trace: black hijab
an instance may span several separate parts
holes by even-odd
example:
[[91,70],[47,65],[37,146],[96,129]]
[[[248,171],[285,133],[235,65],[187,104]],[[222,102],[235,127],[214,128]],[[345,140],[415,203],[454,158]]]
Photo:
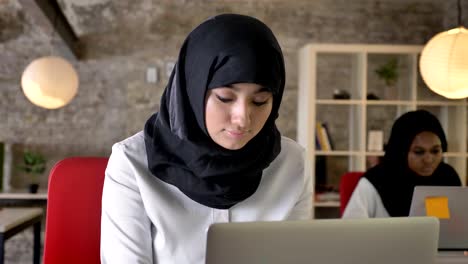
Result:
[[454,169],[449,165],[442,161],[431,176],[421,176],[412,171],[408,166],[408,154],[411,145],[417,134],[426,131],[436,134],[440,140],[443,153],[447,151],[447,141],[443,130],[437,118],[429,112],[424,110],[418,110],[405,113],[396,120],[392,127],[391,134],[385,149],[385,154],[382,162],[369,170],[364,175],[374,186],[377,190],[388,213],[392,216],[408,216],[412,197],[415,186],[421,185],[430,186],[460,186],[461,182],[459,177]]
[[[283,55],[275,36],[265,24],[255,18],[233,14],[224,14],[209,19],[193,30],[183,43],[178,59],[161,100],[160,111],[149,118],[145,125],[145,143],[148,159],[148,167],[152,174],[159,179],[175,186],[194,201],[212,208],[227,209],[252,195],[256,190],[260,182],[263,170],[277,157],[281,149],[281,136],[275,124],[285,84],[285,73]],[[228,150],[218,145],[210,138],[205,125],[205,96],[208,89],[229,85],[235,83],[255,83],[263,86],[273,93],[273,104],[272,111],[262,130],[240,150]]]

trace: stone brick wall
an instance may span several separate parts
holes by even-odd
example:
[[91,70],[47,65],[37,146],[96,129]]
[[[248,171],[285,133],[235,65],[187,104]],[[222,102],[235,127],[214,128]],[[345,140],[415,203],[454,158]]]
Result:
[[[380,1],[364,0],[350,1],[340,0],[288,1],[270,0],[190,1],[178,0],[152,1],[148,0],[130,1],[89,0],[83,1],[63,0],[59,1],[66,15],[85,46],[85,55],[83,59],[73,62],[80,76],[80,87],[77,97],[66,107],[56,110],[41,109],[29,103],[21,91],[19,81],[23,70],[34,58],[57,53],[57,44],[50,40],[51,33],[41,31],[27,15],[16,0],[1,0],[0,8],[0,140],[14,142],[15,160],[20,159],[22,151],[26,148],[39,150],[48,158],[48,168],[63,157],[77,155],[109,155],[112,144],[140,130],[148,116],[158,109],[160,96],[167,81],[166,67],[177,58],[178,50],[183,40],[192,28],[208,17],[219,13],[232,12],[255,16],[270,26],[277,36],[284,51],[287,73],[287,82],[278,125],[284,135],[295,138],[296,131],[297,49],[310,42],[355,43],[388,43],[423,44],[436,33],[456,24],[455,1],[423,0],[386,0]],[[145,69],[150,66],[156,66],[159,72],[159,81],[155,84],[145,83]],[[12,183],[13,187],[22,188],[26,184],[24,178],[15,171]],[[42,178],[42,186],[47,185],[47,172]]]

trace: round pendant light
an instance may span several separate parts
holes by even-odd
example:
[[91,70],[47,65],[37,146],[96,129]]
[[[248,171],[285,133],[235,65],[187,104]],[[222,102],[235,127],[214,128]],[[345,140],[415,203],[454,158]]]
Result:
[[463,27],[458,27],[438,34],[431,39],[425,46],[422,51],[419,65],[421,74],[424,81],[429,88],[436,93],[451,99],[458,99],[468,97],[468,30]]
[[77,93],[79,81],[78,80],[78,76],[74,68],[69,62],[62,58],[54,56],[48,56],[34,60],[27,66],[22,75],[21,80],[21,85],[24,93],[28,99],[35,105],[48,109],[56,109],[64,106],[70,102]]
[[459,27],[437,34],[427,43],[423,49],[420,57],[419,66],[422,77],[427,86],[436,93],[450,99],[459,99],[468,97],[468,30],[461,25],[462,15],[461,0],[457,0],[458,22]]

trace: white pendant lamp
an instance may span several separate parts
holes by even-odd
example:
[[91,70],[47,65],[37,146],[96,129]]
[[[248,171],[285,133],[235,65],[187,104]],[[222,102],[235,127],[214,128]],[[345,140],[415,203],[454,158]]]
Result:
[[[462,26],[440,33],[435,36],[426,44],[421,53],[419,66],[422,77],[427,86],[436,93],[450,99],[459,99],[468,97],[468,30]],[[461,9],[460,0],[458,2],[458,24],[461,25]]]
[[70,102],[76,94],[78,89],[78,77],[76,72],[72,65],[69,62],[62,58],[54,56],[47,56],[35,60],[28,65],[22,74],[21,85],[24,93],[28,99],[35,105],[48,109],[56,109],[64,106]]

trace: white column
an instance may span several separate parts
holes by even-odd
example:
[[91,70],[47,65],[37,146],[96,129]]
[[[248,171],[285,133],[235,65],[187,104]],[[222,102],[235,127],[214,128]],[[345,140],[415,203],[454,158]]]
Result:
[[3,192],[7,192],[10,191],[11,187],[11,183],[12,167],[13,156],[12,147],[12,143],[10,142],[5,142],[4,145],[4,154],[3,175]]

